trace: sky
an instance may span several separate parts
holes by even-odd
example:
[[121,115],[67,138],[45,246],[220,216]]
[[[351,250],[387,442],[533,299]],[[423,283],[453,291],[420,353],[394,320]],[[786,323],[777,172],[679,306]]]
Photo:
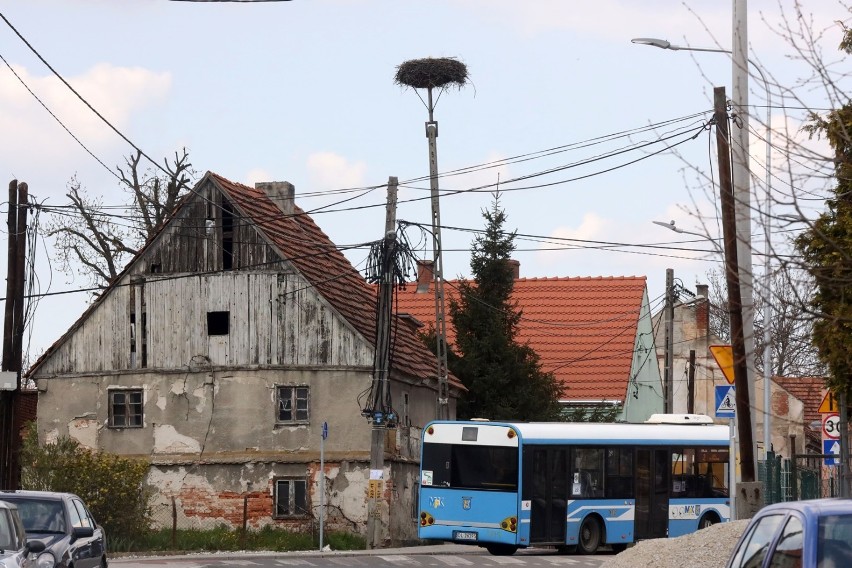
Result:
[[[706,238],[675,233],[652,223],[673,221],[684,230],[719,237],[718,206],[696,184],[695,168],[709,175],[715,167],[715,141],[706,125],[711,117],[713,87],[724,86],[731,97],[732,65],[727,54],[664,50],[631,43],[631,37],[659,37],[684,46],[730,49],[733,3],[714,0],[539,0],[531,3],[514,0],[294,0],[290,2],[202,2],[156,0],[13,0],[3,3],[0,34],[0,170],[6,179],[27,182],[31,196],[44,205],[65,206],[68,183],[75,177],[89,194],[110,206],[127,202],[114,172],[137,147],[160,163],[186,147],[198,180],[208,170],[240,183],[287,180],[295,185],[297,205],[310,212],[334,242],[342,246],[379,240],[384,232],[385,183],[390,175],[401,181],[397,219],[430,226],[428,147],[423,123],[429,118],[420,93],[393,83],[398,64],[423,57],[455,57],[467,65],[470,82],[441,93],[436,105],[438,167],[440,177],[444,277],[468,277],[472,231],[484,228],[483,210],[492,206],[497,181],[507,229],[515,230],[521,277],[646,276],[651,307],[660,307],[667,267],[692,291],[719,262]],[[793,86],[804,73],[775,29],[783,16],[795,17],[790,1],[748,0],[749,57],[779,84]],[[79,292],[42,297],[28,331],[28,354],[33,361],[81,315],[92,296]],[[40,294],[88,288],[85,277],[59,270],[43,214],[35,264]],[[823,35],[824,51],[834,58],[842,30],[833,22],[850,18],[849,10],[837,1],[803,0],[802,12]],[[752,119],[751,163],[765,164],[766,89],[754,77],[750,83]],[[797,131],[802,112],[773,105],[770,123]],[[406,233],[420,258],[432,259],[429,235],[412,226]],[[108,125],[70,91],[34,51],[113,126]],[[368,248],[345,253],[362,270]],[[819,92],[808,92],[813,107],[825,106]],[[763,251],[762,234],[755,228],[754,247]],[[0,252],[0,271],[6,268],[5,245]],[[754,204],[765,189],[756,184]],[[702,211],[703,222],[689,212]]]

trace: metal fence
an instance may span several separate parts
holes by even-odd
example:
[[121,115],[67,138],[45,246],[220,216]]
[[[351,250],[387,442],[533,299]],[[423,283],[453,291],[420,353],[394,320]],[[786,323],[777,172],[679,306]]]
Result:
[[758,480],[763,483],[764,499],[766,504],[824,497],[834,497],[840,495],[839,467],[825,465],[823,457],[797,456],[793,459],[781,457],[773,452],[768,452],[767,459],[758,463]]

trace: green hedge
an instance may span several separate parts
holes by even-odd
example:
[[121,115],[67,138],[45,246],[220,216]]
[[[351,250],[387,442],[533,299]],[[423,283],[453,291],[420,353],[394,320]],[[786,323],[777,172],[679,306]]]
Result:
[[32,424],[28,426],[21,452],[21,489],[52,491],[73,493],[82,498],[98,522],[103,525],[110,538],[131,538],[148,530],[150,526],[149,495],[144,483],[148,470],[148,463],[142,460],[125,458],[104,452],[95,452],[83,447],[70,437],[64,436],[49,444],[39,445],[36,428]]

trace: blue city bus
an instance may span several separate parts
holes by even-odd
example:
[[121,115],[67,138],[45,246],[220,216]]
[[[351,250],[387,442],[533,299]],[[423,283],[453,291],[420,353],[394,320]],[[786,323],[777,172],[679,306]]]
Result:
[[560,551],[593,554],[602,544],[619,549],[636,540],[683,535],[731,518],[728,492],[730,435],[728,426],[714,425],[708,417],[696,415],[654,415],[648,423],[530,423],[475,421],[433,421],[423,430],[419,495],[419,538],[483,546],[493,555],[511,555],[519,548],[540,546],[557,547]]

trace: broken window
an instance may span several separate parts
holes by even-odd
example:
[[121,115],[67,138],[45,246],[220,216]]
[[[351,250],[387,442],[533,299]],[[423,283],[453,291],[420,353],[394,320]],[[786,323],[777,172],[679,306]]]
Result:
[[275,518],[301,517],[308,516],[309,512],[307,490],[307,480],[303,478],[278,478],[274,480],[275,493],[274,512]]
[[215,311],[213,312],[207,312],[207,330],[208,336],[221,336],[229,334],[229,311]]
[[109,426],[116,428],[141,428],[143,425],[143,393],[142,389],[114,389],[108,391],[109,401]]
[[278,386],[276,390],[277,406],[277,423],[304,423],[308,421],[309,389],[307,386]]

